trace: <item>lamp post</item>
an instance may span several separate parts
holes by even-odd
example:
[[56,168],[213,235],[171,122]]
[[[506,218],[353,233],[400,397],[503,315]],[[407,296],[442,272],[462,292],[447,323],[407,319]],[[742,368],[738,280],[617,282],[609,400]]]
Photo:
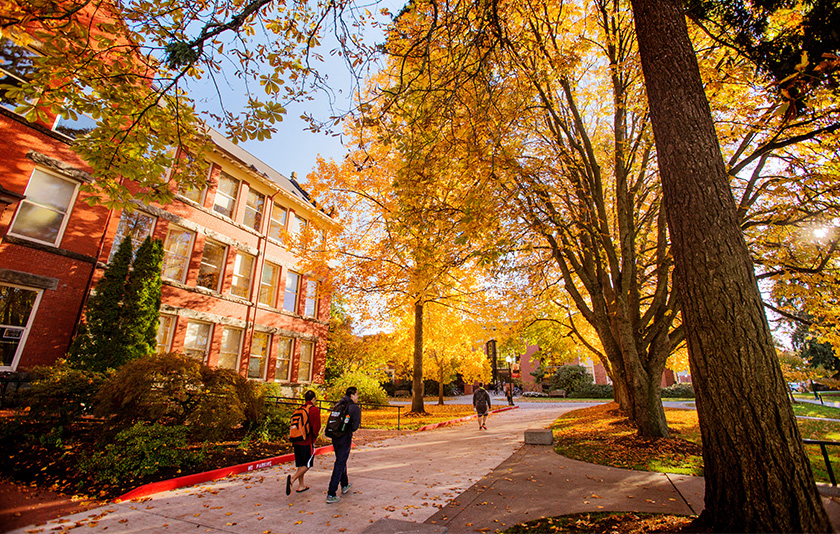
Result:
[[512,378],[513,380],[512,371],[512,364],[516,359],[508,354],[505,359],[508,365],[509,377],[506,395],[510,406],[513,406],[513,393],[512,389],[513,387]]

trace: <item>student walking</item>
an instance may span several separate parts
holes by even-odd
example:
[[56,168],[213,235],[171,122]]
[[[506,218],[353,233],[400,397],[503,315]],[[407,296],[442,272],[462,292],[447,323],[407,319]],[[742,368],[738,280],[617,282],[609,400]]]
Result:
[[479,426],[479,430],[486,429],[486,421],[491,403],[490,394],[484,389],[482,381],[478,383],[478,388],[473,395],[473,404],[476,411]]
[[310,488],[304,484],[304,474],[314,465],[314,444],[321,429],[320,410],[313,402],[316,395],[311,389],[304,394],[305,403],[294,412],[292,416],[290,438],[293,444],[295,463],[297,470],[293,476],[287,474],[286,485],[286,495],[290,495],[293,482],[297,481],[298,485],[296,492],[301,493],[306,491]]
[[335,454],[335,461],[329,485],[326,499],[326,503],[336,503],[341,499],[336,493],[340,484],[342,494],[346,494],[352,486],[348,479],[347,472],[347,464],[352,444],[353,433],[360,427],[361,419],[361,410],[358,404],[358,392],[356,387],[349,387],[346,391],[346,395],[333,408],[327,423],[326,435],[331,438]]

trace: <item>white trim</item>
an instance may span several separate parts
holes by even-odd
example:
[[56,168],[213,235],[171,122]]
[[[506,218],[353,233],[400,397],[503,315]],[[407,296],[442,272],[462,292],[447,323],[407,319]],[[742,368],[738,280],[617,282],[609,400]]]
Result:
[[164,250],[164,261],[166,257],[166,243],[170,234],[173,229],[182,231],[190,234],[189,252],[186,257],[186,263],[183,270],[182,278],[179,279],[163,276],[166,269],[166,265],[163,266],[162,273],[162,279],[167,280],[172,280],[181,283],[185,283],[194,251],[196,232],[177,225],[170,224],[167,229],[167,233],[163,242]]
[[[201,361],[201,363],[206,364],[210,354],[210,349],[214,332],[214,323],[210,322],[193,320],[188,320],[185,330],[185,337],[184,344],[182,348],[185,354],[187,350],[196,351],[200,349],[192,347],[187,347],[186,342],[186,335],[191,324],[207,325],[209,326],[206,345],[203,350],[204,356]],[[187,357],[191,357],[188,353]]]
[[223,331],[221,339],[220,337],[219,356],[216,366],[218,368],[223,368],[219,363],[223,350],[224,345],[220,342],[224,337],[224,332],[228,330],[235,330],[240,333],[238,346],[234,366],[232,370],[238,373],[242,362],[243,347],[245,336],[245,330],[246,329],[229,325],[223,325]]
[[25,195],[32,183],[32,179],[36,172],[49,175],[56,178],[70,183],[74,186],[74,190],[72,194],[56,238],[55,242],[44,241],[28,236],[16,233],[13,230],[22,206],[26,203],[40,207],[40,205],[25,198],[19,202],[13,218],[9,226],[7,234],[26,240],[58,247],[62,240],[77,198],[79,189],[79,182],[68,178],[59,174],[45,169],[41,167],[34,167],[27,184]]
[[16,371],[18,366],[33,323],[38,311],[38,309],[44,290],[15,284],[5,283],[0,283],[1,286],[13,287],[30,291],[34,291],[36,295],[35,301],[30,312],[28,321],[24,328],[14,356],[10,366],[5,366],[0,363],[0,371]]

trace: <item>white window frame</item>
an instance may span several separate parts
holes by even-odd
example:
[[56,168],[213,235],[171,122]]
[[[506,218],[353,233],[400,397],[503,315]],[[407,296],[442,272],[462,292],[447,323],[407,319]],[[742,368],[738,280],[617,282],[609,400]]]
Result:
[[[284,286],[283,310],[296,314],[298,313],[299,305],[301,280],[302,278],[300,273],[291,270],[287,270],[286,277],[286,282]],[[294,308],[292,311],[286,307],[286,297],[289,293],[289,276],[293,274],[297,277],[294,294]]]
[[[230,292],[231,295],[246,299],[250,299],[254,273],[256,264],[256,257],[249,254],[238,251],[237,250],[234,262]],[[239,259],[241,257],[246,257],[251,259],[251,266],[250,271],[247,276],[247,285],[245,286],[245,296],[239,295],[234,292],[234,288],[244,287],[241,285],[237,285],[235,280],[246,277],[239,273],[237,268],[240,264]]]
[[[241,361],[243,343],[245,338],[245,329],[228,326],[224,326],[219,351],[219,358],[217,362],[217,367],[231,369],[238,372]],[[224,351],[225,347],[224,341],[226,332],[235,331],[239,332],[239,341],[233,367],[223,367],[221,364],[223,354],[231,354]]]
[[[203,351],[203,356],[200,361],[202,363],[206,363],[208,358],[212,341],[213,335],[214,323],[210,323],[202,321],[195,321],[191,320],[186,323],[185,337],[191,324],[208,325],[208,332],[206,345]],[[200,349],[193,347],[187,347],[186,342],[186,336],[183,349],[184,354],[189,357],[194,357],[187,351],[199,351]]]
[[[199,190],[199,200],[194,200],[186,196],[186,192],[181,190],[181,184],[179,184],[176,194],[180,197],[184,199],[197,204],[203,206],[206,199],[206,195],[209,188],[205,185],[202,189]],[[212,163],[209,167],[207,175],[206,180],[209,184],[209,179],[213,169]],[[171,167],[167,174],[171,176],[172,171]]]
[[34,202],[26,198],[18,202],[18,207],[15,213],[14,217],[9,226],[8,235],[16,236],[26,240],[46,244],[52,246],[59,246],[62,240],[78,195],[79,187],[79,182],[41,168],[35,167],[30,175],[24,195],[27,196],[35,173],[40,173],[68,182],[74,186],[74,190],[70,198],[69,204],[64,212],[63,217],[55,242],[51,242],[38,239],[14,232],[14,228],[23,205],[28,203],[32,205],[53,211],[52,208],[48,208]]
[[18,366],[30,332],[34,320],[37,315],[39,306],[44,290],[16,284],[2,283],[0,285],[22,289],[29,291],[34,291],[36,295],[27,323],[23,328],[15,354],[12,359],[11,365],[7,366],[0,364],[0,371],[16,371]]
[[[318,299],[317,297],[318,281],[313,279],[306,279],[306,297],[304,307],[304,316],[314,318],[318,316]],[[310,302],[311,304],[312,311],[310,314]]]
[[[171,280],[182,283],[185,281],[188,273],[193,252],[196,234],[192,231],[175,225],[170,225],[163,243],[164,247],[164,262],[162,272],[162,276],[164,279]],[[189,252],[186,257],[186,262],[183,268],[183,273],[181,279],[172,278],[165,276],[167,266],[166,263],[166,254],[167,252],[165,248],[167,242],[170,234],[174,230],[185,232],[190,235],[190,241],[188,246]]]
[[[291,382],[291,375],[293,359],[294,339],[280,336],[275,336],[277,348],[276,352],[277,356],[275,362],[275,382]],[[285,361],[287,369],[284,377],[278,377],[278,370],[281,368],[280,363]],[[287,353],[285,354],[286,358],[281,358],[281,353],[280,348],[285,345],[288,347]]]
[[[114,238],[109,256],[107,260],[109,264],[112,260],[122,242],[125,238],[125,235],[121,236],[120,237],[119,230],[125,219],[126,215],[141,215],[151,219],[151,224],[148,235],[150,236],[154,235],[154,231],[157,223],[157,218],[143,211],[139,210],[129,213],[125,210],[123,210]],[[132,258],[136,255],[137,250],[143,242],[132,240]]]
[[[228,247],[222,243],[211,239],[206,239],[204,248],[202,252],[198,274],[196,280],[196,286],[218,292],[220,292],[223,283],[227,258]],[[212,288],[202,285],[200,285],[199,280],[201,276],[201,266],[205,265],[204,257],[204,252],[207,248],[208,243],[214,246],[219,246],[222,250],[222,255],[219,276],[216,287]]]
[[[266,261],[263,265],[260,282],[259,292],[257,296],[257,302],[272,307],[276,308],[279,282],[282,272],[282,270],[280,266],[274,263]],[[274,274],[274,276],[269,284],[265,284],[265,275],[270,265]],[[263,302],[262,297],[267,286],[270,293],[269,302]]]
[[[172,345],[174,328],[177,321],[177,316],[169,314],[160,314],[159,319],[158,335],[156,339],[156,350],[159,353],[167,353],[171,351],[171,347]],[[164,342],[162,347],[158,340],[162,332],[164,335]],[[163,327],[165,318],[171,322],[165,329]]]
[[[259,331],[253,333],[249,349],[249,356],[247,376],[250,379],[265,380],[268,367],[268,362],[271,352],[272,334],[265,332],[257,332]],[[254,343],[254,338],[259,335],[263,335],[267,337],[265,348],[265,352],[263,356],[256,355],[258,359],[262,359],[262,368],[259,376],[251,376],[251,363],[255,358],[255,354],[253,353]]]
[[[264,222],[267,200],[267,196],[253,188],[249,188],[248,194],[246,195],[243,219],[243,224],[248,227],[258,232],[260,232]],[[259,210],[251,205],[252,196],[257,197],[261,197],[262,201],[262,208]],[[258,223],[254,225],[249,222],[249,214],[253,214],[254,222],[259,219]]]
[[[300,344],[300,355],[298,373],[298,382],[311,382],[314,370],[315,350],[315,343],[311,341],[299,340]],[[304,363],[304,349],[307,345],[311,348],[309,364],[308,376],[304,379],[301,375],[302,367]]]
[[[286,231],[286,226],[288,219],[288,215],[289,209],[275,202],[273,202],[269,224],[268,235],[269,237],[283,243],[283,235]],[[277,216],[279,211],[283,216],[283,221],[281,225]],[[278,235],[274,236],[272,230],[274,228],[279,228]]]
[[[223,171],[222,170],[216,189],[216,194],[213,205],[213,212],[218,215],[224,217],[234,220],[236,216],[237,206],[239,199],[239,195],[241,190],[242,182],[233,176]],[[220,187],[222,178],[230,179],[236,183],[236,194],[232,197],[222,191]],[[219,205],[217,201],[220,196],[227,199],[232,200],[231,213],[228,215],[216,209]]]

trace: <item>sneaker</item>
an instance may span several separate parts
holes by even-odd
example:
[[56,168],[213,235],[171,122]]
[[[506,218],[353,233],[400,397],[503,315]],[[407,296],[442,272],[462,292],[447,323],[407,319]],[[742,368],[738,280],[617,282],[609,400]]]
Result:
[[327,504],[339,502],[341,498],[339,496],[335,496],[327,495],[326,500]]
[[348,485],[342,487],[342,494],[345,494],[349,492],[352,486],[352,483],[348,483]]

